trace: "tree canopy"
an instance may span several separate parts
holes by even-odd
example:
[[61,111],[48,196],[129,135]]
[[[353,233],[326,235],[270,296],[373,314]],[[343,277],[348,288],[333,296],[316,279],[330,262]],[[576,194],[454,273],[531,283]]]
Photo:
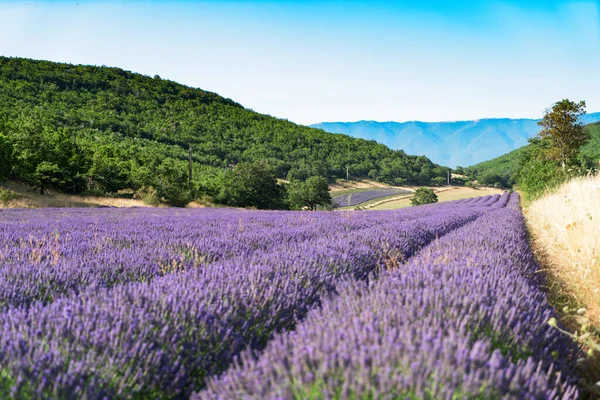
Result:
[[331,206],[331,197],[327,181],[324,177],[313,176],[304,181],[292,181],[287,188],[288,194],[288,200],[292,209],[302,209],[304,206],[310,210],[315,210],[319,205],[326,206]]
[[415,192],[414,196],[411,199],[411,205],[416,206],[426,204],[434,203],[438,202],[438,197],[435,193],[433,189],[427,188],[418,188]]
[[567,99],[563,99],[553,105],[551,109],[547,110],[543,118],[538,124],[543,128],[536,137],[543,141],[547,141],[548,145],[545,148],[546,157],[550,160],[560,162],[564,172],[566,165],[579,151],[580,147],[589,140],[589,133],[584,129],[584,125],[581,121],[581,116],[585,114],[585,101],[573,102]]

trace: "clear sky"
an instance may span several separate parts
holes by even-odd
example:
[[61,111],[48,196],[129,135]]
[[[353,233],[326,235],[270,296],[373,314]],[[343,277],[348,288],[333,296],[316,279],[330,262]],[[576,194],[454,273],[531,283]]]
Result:
[[600,1],[507,0],[503,1],[430,1],[426,0],[364,1],[293,0],[281,1],[224,0],[220,1],[0,1],[0,55],[76,63],[114,66],[216,92],[257,111],[304,124],[328,121],[355,121],[360,120],[403,121],[412,120],[435,121],[503,117],[541,117],[543,110],[559,99],[586,100],[589,112],[600,111]]

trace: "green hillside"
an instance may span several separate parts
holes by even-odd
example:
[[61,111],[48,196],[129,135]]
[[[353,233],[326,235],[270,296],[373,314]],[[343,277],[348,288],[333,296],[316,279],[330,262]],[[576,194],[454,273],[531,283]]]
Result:
[[35,184],[43,180],[45,184],[70,193],[76,193],[91,189],[110,192],[147,186],[176,185],[188,181],[188,149],[191,144],[193,159],[193,188],[195,193],[215,195],[219,190],[224,174],[242,162],[266,161],[277,177],[303,179],[316,175],[325,176],[330,180],[345,176],[347,165],[352,176],[371,178],[390,183],[429,184],[445,177],[445,170],[423,156],[408,156],[402,151],[395,151],[375,142],[330,133],[257,113],[219,95],[168,81],[157,76],[150,77],[110,67],[82,66],[17,58],[0,57],[0,155],[3,159],[0,176]]
[[[511,187],[514,183],[513,176],[519,168],[521,157],[532,145],[527,145],[496,158],[472,166],[465,169],[466,174],[472,178],[481,181],[486,184],[492,184],[499,181],[504,187]],[[600,123],[594,123],[586,126],[591,135],[591,139],[586,145],[581,148],[581,156],[596,162],[600,161]]]

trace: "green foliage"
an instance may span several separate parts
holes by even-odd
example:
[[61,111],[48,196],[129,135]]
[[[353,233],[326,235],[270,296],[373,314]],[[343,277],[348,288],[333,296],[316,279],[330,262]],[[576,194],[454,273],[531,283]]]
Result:
[[478,183],[482,185],[487,186],[499,188],[511,188],[511,179],[505,175],[489,171],[482,174],[478,177]]
[[0,204],[6,204],[15,199],[16,199],[20,198],[19,194],[11,190],[7,189],[0,188]]
[[153,187],[142,187],[135,192],[134,198],[142,200],[144,204],[152,206],[157,206],[161,203],[158,195],[156,191]]
[[314,176],[309,178],[304,182],[300,181],[291,181],[287,189],[288,195],[288,201],[292,209],[301,209],[306,206],[309,210],[316,210],[318,206],[324,206],[326,207],[331,204],[331,198],[326,178]]
[[546,159],[545,155],[550,142],[537,139],[532,139],[530,145],[521,152],[520,166],[514,177],[520,190],[524,193],[526,199],[530,200],[538,197],[547,191],[559,185],[566,180],[567,176],[560,171],[560,164],[556,161]]
[[7,137],[0,133],[0,181],[7,179],[12,169],[12,161],[13,153],[12,144],[9,142]]
[[[519,182],[519,187],[525,192],[526,196],[533,197],[537,196],[549,187],[559,184],[564,180],[563,176],[553,176],[552,172],[553,168],[558,168],[559,164],[555,162],[550,162],[553,167],[544,164],[543,158],[532,161],[535,146],[542,146],[541,141],[535,140],[528,145],[491,160],[474,165],[465,169],[466,175],[481,182],[482,177],[493,175],[502,177],[503,188],[509,188]],[[590,139],[571,160],[565,174],[582,174],[599,169],[600,153],[600,123],[588,124],[585,129],[589,135]],[[527,173],[534,174],[527,179]],[[532,192],[529,196],[526,191]],[[564,174],[559,171],[559,175]]]
[[447,178],[436,176],[431,181],[432,185],[439,186],[445,186],[447,183]]
[[567,163],[575,157],[579,151],[580,147],[588,141],[590,136],[588,131],[584,129],[584,125],[581,121],[581,116],[585,114],[585,101],[577,103],[564,99],[553,105],[551,109],[547,110],[543,118],[538,124],[544,128],[536,137],[543,141],[547,141],[548,145],[544,149],[546,159],[560,162],[564,172]]
[[40,189],[40,193],[43,194],[46,188],[54,188],[59,187],[62,182],[62,175],[59,167],[57,164],[45,161],[41,161],[36,167],[34,174],[33,174],[35,182]]
[[426,188],[418,188],[415,192],[414,196],[411,199],[411,205],[416,206],[426,204],[435,203],[438,201],[438,197],[432,189]]
[[156,177],[154,181],[154,186],[157,196],[165,203],[171,206],[178,207],[184,207],[192,200],[193,196],[192,186],[190,182],[186,163],[169,158],[166,158],[157,168],[156,173]]
[[219,192],[214,199],[216,203],[236,207],[254,207],[260,209],[279,209],[284,208],[285,189],[278,184],[274,172],[270,166],[265,162],[256,161],[252,163],[243,162],[239,164],[232,170],[228,171],[224,178],[224,183]]
[[[61,191],[80,193],[87,189],[98,189],[108,192],[154,186],[161,197],[173,204],[183,204],[188,198],[203,195],[214,196],[228,191],[223,188],[230,169],[241,163],[267,162],[275,177],[305,180],[312,176],[323,176],[330,180],[346,177],[346,166],[353,177],[367,177],[389,183],[430,184],[432,178],[445,175],[445,170],[422,156],[410,156],[377,143],[295,124],[248,110],[233,101],[205,91],[188,87],[163,79],[156,79],[115,68],[73,65],[23,59],[0,57],[0,132],[5,136],[0,141],[0,148],[5,149],[7,142],[11,144],[13,155],[9,173],[10,177],[38,186],[41,170],[36,174],[39,164],[45,162],[57,165],[61,176],[53,176],[51,184]],[[171,169],[186,170],[189,146],[193,149],[193,181],[189,183]],[[162,164],[167,159],[171,160],[168,167]]]

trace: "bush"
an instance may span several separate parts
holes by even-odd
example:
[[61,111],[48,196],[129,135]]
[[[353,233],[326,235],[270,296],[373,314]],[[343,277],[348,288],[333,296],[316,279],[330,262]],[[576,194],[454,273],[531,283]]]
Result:
[[425,188],[418,188],[415,192],[414,196],[411,199],[411,205],[416,206],[426,204],[434,203],[438,202],[438,198],[433,189]]
[[12,190],[0,188],[0,203],[4,204],[8,204],[11,201],[20,198],[20,195],[13,191]]
[[87,189],[81,193],[82,196],[95,197],[102,197],[106,195],[106,193],[103,189],[99,188],[91,188]]
[[443,186],[447,184],[447,180],[446,178],[437,176],[431,179],[432,184],[436,186]]
[[518,173],[517,180],[518,188],[524,193],[526,200],[532,200],[539,197],[549,190],[558,186],[567,180],[568,176],[561,172],[560,165],[556,162],[539,160],[534,158],[524,164]]
[[160,201],[156,190],[152,187],[142,187],[135,193],[134,198],[142,200],[144,204],[152,206],[156,206],[160,205]]

